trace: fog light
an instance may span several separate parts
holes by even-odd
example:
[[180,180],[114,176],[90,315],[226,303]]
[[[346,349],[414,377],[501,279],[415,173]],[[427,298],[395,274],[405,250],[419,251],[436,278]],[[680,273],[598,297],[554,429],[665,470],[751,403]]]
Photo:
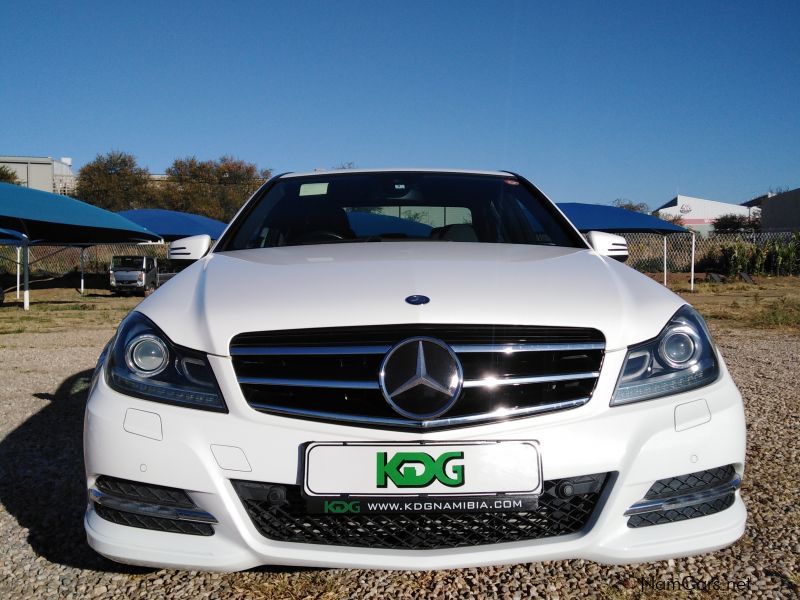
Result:
[[143,335],[135,338],[128,344],[125,355],[127,364],[130,369],[139,375],[145,377],[150,377],[159,373],[165,369],[169,360],[169,354],[165,343],[157,337],[152,335]]

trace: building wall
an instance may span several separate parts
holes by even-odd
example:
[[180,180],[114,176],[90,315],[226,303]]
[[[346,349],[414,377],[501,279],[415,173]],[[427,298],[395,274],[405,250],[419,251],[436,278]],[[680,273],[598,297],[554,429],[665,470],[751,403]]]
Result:
[[764,200],[761,209],[761,229],[767,231],[800,230],[800,188],[775,195]]
[[0,156],[0,165],[4,165],[14,171],[23,186],[47,192],[53,192],[63,194],[69,194],[75,191],[76,178],[71,169],[71,160],[61,161],[48,157],[8,156]]
[[658,209],[659,216],[680,216],[685,226],[699,233],[706,235],[713,231],[713,221],[720,216],[728,214],[734,214],[747,216],[749,212],[748,207],[722,202],[686,196],[680,195],[663,207]]

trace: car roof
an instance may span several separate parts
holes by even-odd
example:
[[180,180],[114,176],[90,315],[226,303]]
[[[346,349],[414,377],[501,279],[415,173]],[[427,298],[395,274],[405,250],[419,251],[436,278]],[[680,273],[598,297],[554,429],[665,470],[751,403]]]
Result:
[[341,169],[319,170],[307,172],[287,173],[280,176],[282,178],[308,177],[341,174],[374,173],[400,173],[404,172],[409,173],[413,172],[434,173],[480,175],[508,177],[513,175],[506,171],[475,170],[459,169],[423,168],[377,168],[375,169]]

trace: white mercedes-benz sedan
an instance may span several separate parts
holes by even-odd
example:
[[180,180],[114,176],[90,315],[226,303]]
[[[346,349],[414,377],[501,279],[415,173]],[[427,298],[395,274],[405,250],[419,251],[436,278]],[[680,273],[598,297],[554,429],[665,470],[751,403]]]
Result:
[[745,425],[742,400],[701,316],[678,296],[620,262],[628,256],[624,238],[600,232],[579,233],[554,204],[524,178],[511,173],[415,169],[320,172],[275,176],[253,195],[213,247],[204,235],[173,243],[173,256],[200,259],[142,302],[122,322],[98,362],[86,410],[84,439],[88,502],[84,521],[89,543],[99,554],[124,563],[203,570],[241,570],[264,564],[395,569],[434,569],[577,558],[607,563],[642,562],[711,551],[733,543],[743,534],[747,512],[738,492],[745,459]]

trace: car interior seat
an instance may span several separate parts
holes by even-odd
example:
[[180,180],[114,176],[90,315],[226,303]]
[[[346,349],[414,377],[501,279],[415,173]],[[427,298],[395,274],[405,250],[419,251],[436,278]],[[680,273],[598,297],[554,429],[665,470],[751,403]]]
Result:
[[286,243],[290,244],[305,241],[314,241],[319,235],[319,239],[353,239],[355,235],[350,226],[345,210],[338,206],[333,205],[328,201],[322,201],[312,206],[306,205],[304,213],[293,213],[287,220],[285,231]]
[[438,239],[444,241],[467,242],[478,242],[480,241],[472,225],[470,224],[452,224],[443,227],[434,229],[431,235],[432,238]]

